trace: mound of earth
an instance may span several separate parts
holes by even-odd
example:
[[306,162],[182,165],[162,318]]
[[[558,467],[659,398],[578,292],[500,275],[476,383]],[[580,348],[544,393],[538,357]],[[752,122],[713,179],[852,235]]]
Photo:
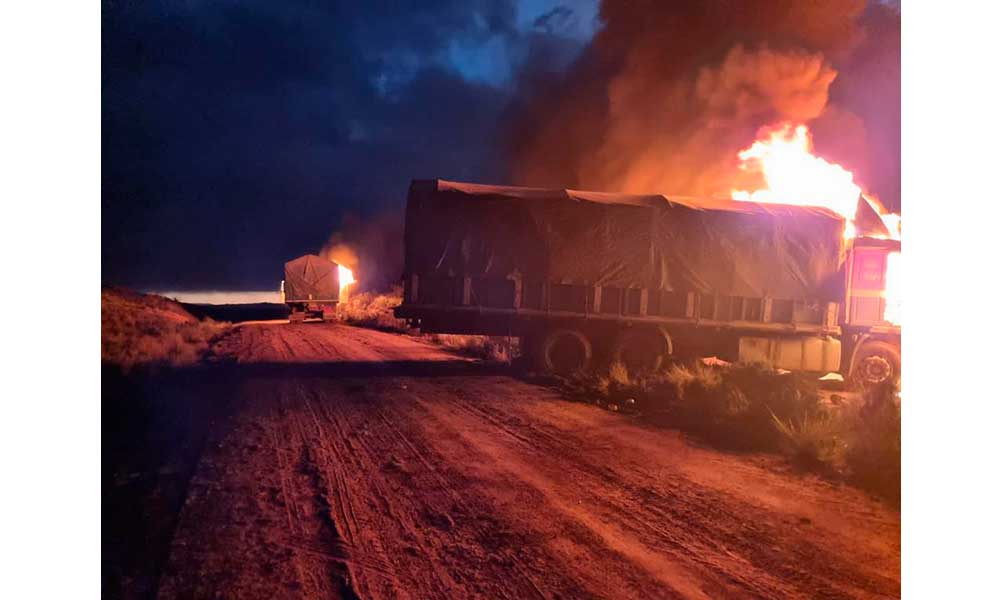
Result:
[[186,310],[180,303],[161,296],[138,293],[124,288],[102,288],[101,298],[102,312],[101,319],[102,363],[116,364],[126,369],[139,365],[162,364],[177,366],[192,364],[198,362],[208,350],[210,341],[224,331],[228,325],[207,319],[200,320]]

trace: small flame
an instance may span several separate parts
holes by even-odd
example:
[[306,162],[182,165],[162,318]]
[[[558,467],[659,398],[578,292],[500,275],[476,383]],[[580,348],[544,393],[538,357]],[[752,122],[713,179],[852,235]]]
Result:
[[733,200],[824,207],[844,217],[846,221],[845,238],[850,239],[858,235],[855,221],[859,197],[863,197],[881,218],[890,238],[900,239],[900,215],[889,214],[876,199],[862,193],[861,187],[855,183],[853,174],[841,166],[814,155],[811,135],[807,126],[785,123],[780,126],[765,130],[762,136],[749,147],[739,152],[740,168],[745,171],[762,173],[766,184],[766,188],[755,190],[731,190]]

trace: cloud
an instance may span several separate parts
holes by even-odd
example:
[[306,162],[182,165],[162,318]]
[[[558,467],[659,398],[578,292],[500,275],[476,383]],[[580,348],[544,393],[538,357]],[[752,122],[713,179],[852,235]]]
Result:
[[107,282],[138,286],[260,288],[279,277],[283,260],[318,248],[347,212],[371,216],[402,205],[410,178],[435,176],[491,180],[506,172],[495,142],[500,117],[515,90],[513,75],[536,33],[519,26],[517,3],[487,0],[427,0],[409,3],[408,11],[387,3],[237,0],[184,3],[155,0],[147,2],[104,2],[102,16],[102,275]]

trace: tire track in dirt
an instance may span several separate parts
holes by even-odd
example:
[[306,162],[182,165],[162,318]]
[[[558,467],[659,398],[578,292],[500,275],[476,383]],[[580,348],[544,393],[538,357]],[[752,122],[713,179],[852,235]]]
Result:
[[159,598],[215,598],[221,592],[224,597],[311,598],[357,598],[351,587],[348,568],[349,548],[343,543],[331,514],[329,502],[316,464],[310,432],[291,417],[298,412],[293,389],[279,379],[251,379],[243,383],[245,406],[228,424],[221,428],[199,464],[172,544],[169,563],[159,588]]
[[[529,461],[518,466],[541,486],[547,485],[554,490],[566,489],[560,481],[571,480],[604,493],[589,499],[588,509],[600,515],[602,524],[614,523],[619,531],[661,556],[673,554],[680,562],[692,562],[701,567],[700,577],[709,580],[717,575],[721,576],[720,585],[742,596],[772,597],[775,593],[788,597],[798,595],[806,596],[841,597],[857,594],[898,594],[898,582],[864,574],[848,558],[840,559],[799,538],[785,539],[778,533],[786,524],[780,523],[774,528],[758,524],[775,520],[753,506],[727,497],[676,475],[660,483],[644,477],[637,482],[624,479],[620,470],[612,470],[606,454],[598,464],[587,460],[586,441],[563,434],[556,436],[499,409],[504,403],[469,400],[478,390],[466,388],[450,391],[460,399],[454,406],[497,427],[513,445],[530,455]],[[497,449],[509,466],[517,452],[509,444]],[[567,450],[575,460],[562,460],[547,470],[542,467],[553,457],[565,458]],[[447,420],[453,411],[450,407],[438,416]],[[782,581],[795,583],[794,589],[783,586]],[[629,471],[630,480],[641,474]],[[475,436],[481,446],[484,434]],[[504,389],[492,384],[489,389]],[[833,585],[833,581],[849,583]]]
[[[454,360],[453,356],[409,338],[337,325],[245,326],[228,339],[232,353],[246,363],[287,360],[289,369],[266,369],[241,383],[242,407],[201,459],[171,552],[170,569],[160,588],[163,598],[230,596],[344,598],[548,598],[655,597],[659,598],[894,597],[899,595],[898,513],[856,501],[856,495],[753,465],[752,459],[697,448],[667,432],[653,432],[593,407],[561,401],[553,392],[498,375],[402,376],[391,361]],[[296,377],[296,362],[328,363],[335,359],[389,365],[356,377],[350,368],[325,377],[322,364]]]
[[[380,589],[365,589],[373,597],[406,597],[414,589],[414,597],[453,597],[464,595],[459,591],[464,589],[473,594],[483,594],[483,588],[460,570],[438,567],[449,565],[448,544],[461,547],[469,542],[455,516],[469,512],[468,504],[449,482],[439,476],[430,458],[423,453],[394,425],[395,415],[389,415],[384,405],[373,403],[365,413],[366,426],[362,426],[357,434],[352,433],[350,421],[337,405],[325,403],[321,412],[331,427],[333,444],[343,444],[341,451],[353,457],[342,467],[353,469],[341,479],[354,487],[348,498],[371,497],[380,499],[375,511],[371,506],[353,507],[352,513],[364,512],[364,518],[380,525],[370,529],[387,535],[351,541],[355,547],[364,545],[378,559],[392,562],[395,579],[383,583]],[[493,588],[489,595],[496,597],[527,597],[536,592],[530,576],[522,572],[524,589],[518,590],[518,585],[506,586],[515,589]],[[430,489],[436,492],[417,496],[407,492],[400,500],[402,489]],[[408,468],[419,463],[421,469]],[[388,550],[386,546],[395,546],[395,551]],[[363,482],[358,476],[367,474]]]
[[[429,491],[414,497],[413,502],[425,505],[426,519],[432,523],[440,521],[442,514],[446,515],[448,532],[479,545],[478,551],[484,546],[505,569],[498,576],[509,580],[513,590],[492,590],[490,595],[497,597],[527,597],[530,593],[545,597],[590,597],[596,594],[576,579],[573,566],[548,550],[544,537],[553,533],[533,526],[538,514],[527,520],[509,520],[488,488],[497,482],[490,479],[484,480],[468,475],[462,467],[462,461],[481,462],[476,451],[463,448],[460,455],[440,455],[438,445],[425,438],[422,429],[414,423],[433,420],[431,414],[414,414],[420,406],[407,402],[383,404],[381,408],[386,411],[384,423],[391,423],[404,438],[415,438],[421,441],[397,447],[401,453],[407,448],[422,448],[413,456],[435,464],[434,468],[425,468],[424,473],[441,473],[425,484],[413,478],[407,480],[408,486]],[[619,559],[603,548],[588,558],[596,564],[612,565]],[[609,589],[606,583],[600,595],[606,596],[630,587],[627,577]],[[515,480],[504,483],[523,496],[534,491]],[[505,499],[529,506],[539,506],[537,497],[517,497]],[[429,493],[438,485],[449,498],[460,497],[449,506],[446,500],[436,500],[440,494]],[[497,535],[511,538],[510,548],[495,543]],[[651,589],[655,582],[647,579],[645,589]],[[489,569],[488,565],[475,565],[478,570]],[[638,586],[632,596],[644,589]],[[662,588],[656,595],[665,596]],[[625,572],[629,571],[628,565],[623,565]],[[405,406],[405,414],[398,411]],[[412,382],[400,384],[408,387]]]

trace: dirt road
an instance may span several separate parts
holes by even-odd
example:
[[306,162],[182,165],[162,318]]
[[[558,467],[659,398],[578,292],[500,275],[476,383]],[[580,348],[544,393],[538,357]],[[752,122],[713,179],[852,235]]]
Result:
[[461,359],[412,338],[336,325],[253,324],[239,327],[218,349],[247,370],[237,389],[238,411],[213,431],[189,485],[159,589],[160,598],[586,598],[786,598],[897,597],[900,592],[900,514],[852,489],[791,472],[770,457],[725,454],[691,444],[675,432],[646,426],[629,417],[561,399],[555,393]]

